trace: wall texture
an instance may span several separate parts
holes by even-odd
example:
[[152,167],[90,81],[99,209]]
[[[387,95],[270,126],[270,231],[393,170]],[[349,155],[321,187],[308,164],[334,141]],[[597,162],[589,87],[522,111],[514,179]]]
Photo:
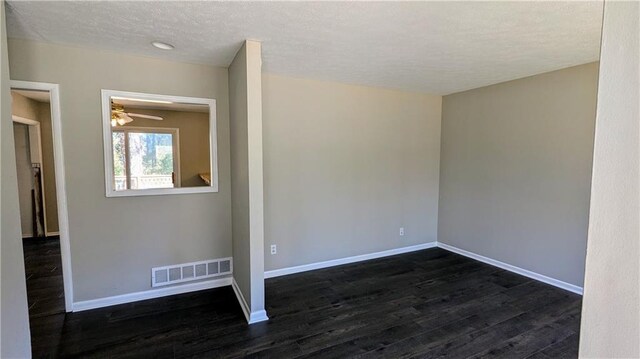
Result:
[[[265,268],[271,270],[364,254],[435,241],[437,229],[440,140],[441,97],[422,94],[264,74],[263,79],[265,197],[265,246],[277,244],[277,255],[265,254]],[[405,237],[399,237],[399,227],[405,227]]]
[[199,176],[199,173],[206,172],[210,172],[209,129],[209,114],[196,112],[154,110],[146,109],[135,109],[130,112],[164,117],[162,121],[139,118],[135,118],[133,122],[124,125],[124,127],[136,127],[179,128],[180,165],[181,187],[187,187],[208,186]]
[[[45,220],[48,233],[53,234],[59,231],[57,209],[57,198],[54,159],[53,152],[53,144],[51,114],[51,108],[49,103],[35,101],[12,91],[12,114],[25,118],[40,122],[43,161],[42,168],[44,175],[44,189],[46,216]],[[25,233],[32,233],[31,229]]]
[[6,32],[5,11],[5,2],[0,0],[0,151],[0,287],[0,358],[30,358],[31,352],[24,263],[20,226],[20,217],[13,135],[13,123],[11,117],[11,98],[9,84],[9,70]]
[[[58,83],[60,87],[62,126],[62,138],[65,152],[66,186],[68,193],[69,220],[74,291],[74,302],[151,289],[150,267],[231,256],[231,229],[229,159],[228,88],[227,69],[207,66],[168,62],[98,50],[68,47],[20,40],[9,40],[12,79]],[[185,96],[213,98],[217,99],[218,163],[220,189],[218,193],[117,198],[105,198],[101,116],[101,89],[108,89]]]
[[266,320],[264,292],[264,267],[263,164],[262,129],[261,43],[248,40],[237,53],[229,69],[229,77],[231,144],[231,160],[233,236],[234,279],[246,302],[249,322]]
[[442,140],[438,241],[494,259],[579,286],[583,283],[589,203],[589,195],[595,114],[598,64],[592,63],[446,96],[443,101]]
[[640,118],[639,99],[640,75],[639,71],[640,35],[640,6],[638,2],[605,1],[604,18],[594,156],[589,233],[586,264],[586,272],[580,336],[580,356],[587,358],[640,358],[640,247],[639,198]]

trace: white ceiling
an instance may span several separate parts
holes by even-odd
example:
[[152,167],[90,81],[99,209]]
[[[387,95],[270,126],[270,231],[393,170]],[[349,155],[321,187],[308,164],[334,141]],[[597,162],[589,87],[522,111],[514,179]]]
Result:
[[[63,44],[101,48],[172,60],[228,66],[245,38],[260,40],[263,44],[263,68],[265,72],[359,84],[415,90],[438,94],[447,94],[598,60],[603,1],[505,2],[116,2],[34,2],[8,1],[8,36]],[[162,51],[149,46],[152,40],[166,41],[176,46],[175,51]]]

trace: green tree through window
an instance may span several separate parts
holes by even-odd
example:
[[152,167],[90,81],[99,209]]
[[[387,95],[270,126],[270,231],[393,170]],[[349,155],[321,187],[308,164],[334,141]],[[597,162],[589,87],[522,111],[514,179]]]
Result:
[[177,166],[174,154],[177,148],[177,129],[158,129],[127,127],[118,128],[112,131],[113,145],[114,184],[117,190],[132,189],[163,188],[179,186],[175,183]]

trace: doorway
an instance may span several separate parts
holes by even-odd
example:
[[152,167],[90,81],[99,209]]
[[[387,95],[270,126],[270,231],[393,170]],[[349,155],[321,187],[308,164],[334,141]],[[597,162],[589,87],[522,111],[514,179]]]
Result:
[[58,85],[53,84],[17,81],[11,81],[12,111],[21,223],[27,291],[30,318],[43,317],[72,311],[73,301],[66,199],[59,104]]

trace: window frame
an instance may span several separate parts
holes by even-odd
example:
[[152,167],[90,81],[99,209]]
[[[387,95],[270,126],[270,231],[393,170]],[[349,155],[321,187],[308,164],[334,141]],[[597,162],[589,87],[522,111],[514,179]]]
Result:
[[[119,197],[165,195],[185,194],[208,193],[215,193],[219,191],[218,177],[216,102],[216,99],[165,95],[132,92],[101,89],[102,105],[103,151],[104,158],[105,192],[105,197]],[[211,180],[211,184],[206,186],[142,189],[137,189],[115,190],[114,175],[113,146],[111,119],[111,97],[123,97],[140,100],[152,100],[167,101],[176,103],[209,105],[209,151]]]
[[[112,137],[114,132],[122,132],[124,135],[124,146],[126,189],[124,190],[118,190],[118,192],[133,190],[137,191],[142,189],[131,189],[131,183],[130,152],[128,135],[131,133],[156,134],[172,134],[172,147],[174,182],[174,188],[181,188],[180,163],[180,145],[179,128],[162,127],[145,127],[123,126],[118,127],[112,128]],[[112,178],[112,184],[115,189],[115,160],[113,160],[111,164],[114,175]],[[170,189],[168,188],[153,188],[156,189]]]

